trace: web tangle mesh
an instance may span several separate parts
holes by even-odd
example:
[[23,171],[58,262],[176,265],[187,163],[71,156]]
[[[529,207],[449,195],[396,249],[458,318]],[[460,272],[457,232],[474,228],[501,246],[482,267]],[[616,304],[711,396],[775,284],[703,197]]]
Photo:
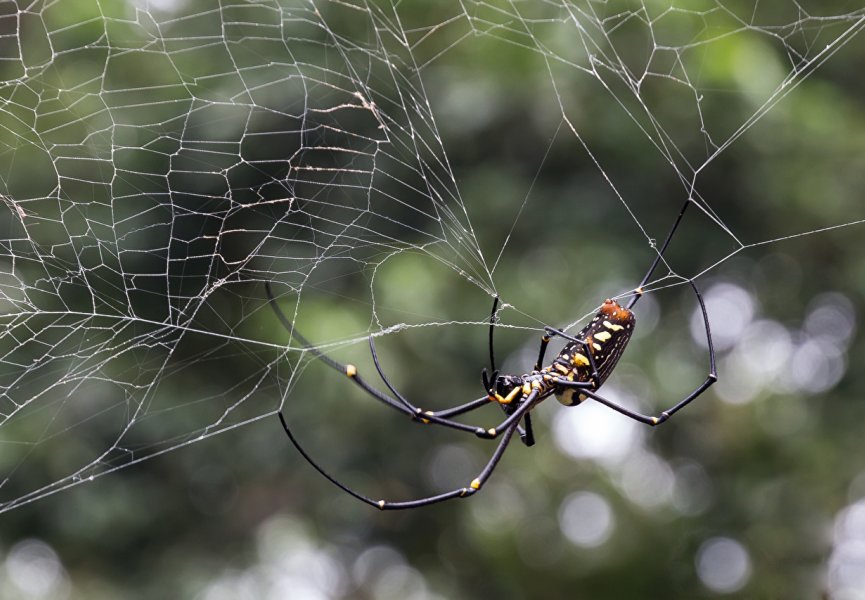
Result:
[[[843,3],[795,2],[774,3],[702,2],[699,9],[683,9],[673,2],[453,2],[419,8],[390,2],[97,2],[62,0],[26,5],[0,1],[0,128],[0,188],[2,192],[0,426],[0,511],[11,508],[257,419],[270,417],[296,378],[297,348],[262,328],[275,323],[264,308],[262,282],[275,281],[283,308],[292,318],[329,289],[328,282],[360,278],[366,291],[345,300],[368,308],[369,322],[346,334],[313,339],[329,349],[404,328],[447,325],[430,316],[381,317],[375,277],[391,257],[409,252],[430,260],[488,300],[497,291],[495,270],[511,236],[480,243],[482,220],[460,188],[441,120],[452,130],[484,116],[486,107],[473,95],[486,84],[480,74],[457,88],[443,88],[444,74],[476,53],[501,53],[501,60],[531,65],[529,86],[542,112],[580,154],[569,158],[592,171],[605,198],[648,247],[660,233],[644,229],[637,199],[619,191],[627,174],[605,164],[598,140],[590,137],[576,94],[610,104],[678,182],[681,197],[663,206],[672,216],[688,195],[724,240],[705,273],[747,247],[857,223],[863,214],[780,232],[759,240],[740,240],[699,187],[701,173],[855,36],[865,23],[865,10]],[[201,368],[231,372],[230,385],[200,380]],[[543,202],[524,189],[525,200],[509,207],[516,229],[524,204]],[[661,268],[654,286],[682,284],[676,272]],[[729,40],[745,40],[753,54],[730,57]],[[730,101],[738,105],[724,118],[707,118]],[[485,317],[475,312],[467,320],[482,326]],[[533,327],[544,323],[533,308]]]

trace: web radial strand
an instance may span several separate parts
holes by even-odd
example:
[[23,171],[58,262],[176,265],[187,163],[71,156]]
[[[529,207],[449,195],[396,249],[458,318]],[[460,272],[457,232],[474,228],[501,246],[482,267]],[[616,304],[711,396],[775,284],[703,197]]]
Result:
[[[661,258],[646,290],[685,285],[690,277],[711,272],[737,253],[862,223],[865,214],[823,212],[798,226],[772,220],[761,239],[742,239],[717,188],[719,163],[846,46],[855,43],[865,21],[863,8],[835,14],[821,2],[766,2],[741,13],[719,1],[702,10],[612,2],[458,2],[432,6],[394,2],[251,2],[214,6],[205,2],[119,3],[113,10],[96,1],[60,0],[29,6],[0,1],[0,20],[11,34],[0,45],[0,227],[0,455],[0,512],[243,425],[270,417],[302,381],[304,352],[268,320],[262,285],[274,281],[287,317],[334,324],[325,332],[303,330],[321,352],[363,351],[369,333],[385,337],[408,329],[459,328],[459,335],[485,337],[490,299],[507,280],[496,326],[520,326],[533,339],[551,322],[537,292],[554,299],[579,292],[587,302],[567,315],[588,314],[602,299],[593,293],[627,294],[659,253],[665,232],[685,198],[693,200],[682,228],[685,237],[691,220],[710,233],[708,258],[694,269]],[[577,282],[568,269],[598,249],[619,244],[644,247],[637,275],[584,272]],[[628,185],[639,170],[664,174],[649,195]],[[469,289],[479,305],[450,307],[449,296]],[[552,259],[548,249],[558,240],[566,250]],[[601,213],[604,225],[587,225]]]

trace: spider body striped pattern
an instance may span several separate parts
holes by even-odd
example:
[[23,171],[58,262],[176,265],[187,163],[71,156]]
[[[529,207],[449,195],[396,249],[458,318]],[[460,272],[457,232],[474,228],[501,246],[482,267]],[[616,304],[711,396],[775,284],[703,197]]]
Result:
[[[632,335],[636,320],[633,312],[608,298],[588,325],[574,338],[579,341],[571,340],[547,370],[557,372],[570,381],[595,383],[594,389],[599,388],[610,375],[621,357]],[[578,394],[575,401],[575,388],[560,386],[556,390],[558,401],[567,406],[572,406],[587,399],[585,395]],[[569,369],[569,373],[564,373],[563,369]]]
[[[573,406],[587,399],[587,395],[577,392],[582,387],[597,390],[611,374],[631,337],[636,319],[633,312],[614,301],[607,299],[586,327],[575,336],[568,336],[561,331],[550,329],[549,333],[566,337],[570,340],[550,365],[540,368],[540,364],[543,360],[543,350],[534,371],[524,375],[499,375],[489,398],[505,406],[517,404],[528,397],[533,389],[537,389],[539,400],[555,394],[560,403],[566,406]],[[542,340],[544,351],[549,339],[548,334]]]
[[[700,395],[717,380],[714,350],[708,316],[703,299],[693,280],[684,279],[694,292],[703,318],[709,355],[709,373],[704,381],[679,402],[655,416],[642,414],[601,396],[598,392],[618,363],[634,331],[636,319],[632,309],[643,293],[643,289],[660,262],[691,200],[687,199],[659,252],[626,307],[611,299],[606,300],[589,323],[574,337],[556,328],[545,327],[536,363],[530,372],[520,375],[499,374],[495,367],[493,340],[499,297],[495,297],[491,314],[489,335],[490,371],[482,370],[483,397],[447,409],[435,411],[425,410],[412,403],[391,384],[378,360],[373,337],[369,337],[370,350],[376,370],[390,393],[383,392],[369,384],[354,365],[339,363],[322,352],[301,335],[279,307],[269,282],[265,284],[268,300],[279,321],[305,350],[334,370],[341,372],[370,396],[405,415],[417,424],[436,425],[470,433],[484,439],[500,439],[493,454],[481,472],[467,485],[436,495],[408,501],[375,500],[354,490],[330,474],[306,452],[291,430],[282,412],[278,413],[284,431],[306,461],[337,487],[361,501],[383,510],[416,508],[452,499],[472,496],[480,489],[496,468],[516,432],[527,447],[535,443],[530,413],[541,401],[554,395],[564,405],[572,407],[591,399],[643,424],[654,426],[661,424]],[[491,404],[498,404],[504,413],[504,419],[494,427],[476,427],[454,418]],[[543,366],[547,347],[552,337],[561,337],[567,341],[562,350],[549,365]]]

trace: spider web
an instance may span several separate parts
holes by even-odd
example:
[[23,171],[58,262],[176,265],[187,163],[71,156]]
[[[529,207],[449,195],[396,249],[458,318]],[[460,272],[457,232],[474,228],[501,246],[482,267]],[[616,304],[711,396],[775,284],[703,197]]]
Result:
[[[571,163],[594,193],[563,201],[575,213],[603,208],[642,241],[647,265],[684,199],[694,199],[689,215],[712,223],[714,258],[692,270],[661,266],[648,289],[656,290],[707,274],[748,248],[861,223],[865,215],[825,213],[823,222],[769,221],[763,239],[740,239],[714,188],[726,152],[756,129],[837,53],[851,46],[865,23],[865,9],[824,2],[745,3],[705,1],[684,9],[674,2],[474,2],[409,5],[393,2],[194,2],[104,3],[63,0],[26,6],[0,1],[2,86],[0,176],[2,199],[0,434],[0,512],[262,418],[270,418],[297,380],[300,348],[288,345],[264,302],[263,283],[271,280],[290,319],[352,306],[365,316],[352,322],[334,314],[332,330],[306,333],[328,353],[375,335],[460,324],[484,326],[491,295],[499,293],[513,318],[505,326],[535,330],[549,321],[534,304],[502,289],[496,271],[522,249],[521,232],[550,225],[526,225],[536,213],[558,220],[531,185],[504,195],[476,189],[467,194],[452,160],[456,141],[479,136],[514,93],[532,96],[533,118],[548,137],[545,155],[532,157],[539,177],[556,161]],[[633,142],[650,168],[666,172],[678,194],[661,203],[629,187],[629,174],[611,154]],[[476,290],[478,306],[419,311],[412,308],[427,272]],[[593,121],[593,110],[604,104],[629,137],[609,141],[607,128]],[[479,71],[491,54],[508,64],[509,81]],[[488,230],[488,211],[501,211],[509,227]],[[637,283],[620,281],[620,295]],[[593,310],[585,303],[571,320]],[[203,381],[202,368],[219,375]]]

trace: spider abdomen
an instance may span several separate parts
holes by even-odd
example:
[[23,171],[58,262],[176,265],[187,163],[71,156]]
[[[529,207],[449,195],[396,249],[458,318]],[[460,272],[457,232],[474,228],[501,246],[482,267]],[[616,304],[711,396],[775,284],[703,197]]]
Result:
[[[565,346],[560,354],[548,368],[550,373],[557,374],[575,382],[592,382],[594,391],[600,388],[612,372],[619,360],[632,335],[636,319],[633,312],[614,301],[607,299],[588,325],[575,336],[576,341],[572,341]],[[564,405],[571,406],[582,402],[588,396],[580,393],[578,389],[560,386],[556,390],[557,399]]]

